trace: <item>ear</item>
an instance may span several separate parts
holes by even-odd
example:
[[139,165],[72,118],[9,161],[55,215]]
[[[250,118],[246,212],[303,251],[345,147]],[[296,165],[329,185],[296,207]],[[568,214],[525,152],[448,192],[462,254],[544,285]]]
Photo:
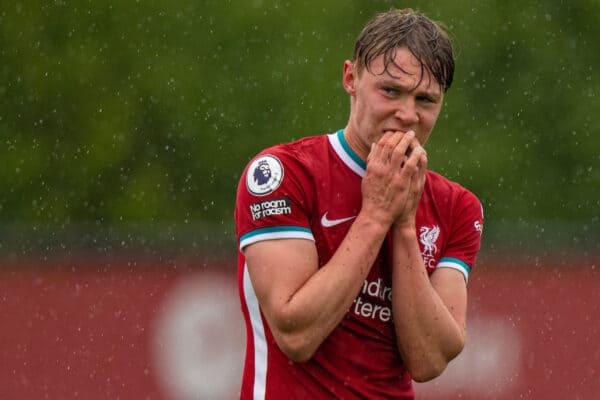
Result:
[[343,86],[347,93],[353,96],[355,92],[355,86],[357,78],[356,71],[352,62],[348,60],[345,60],[343,68]]

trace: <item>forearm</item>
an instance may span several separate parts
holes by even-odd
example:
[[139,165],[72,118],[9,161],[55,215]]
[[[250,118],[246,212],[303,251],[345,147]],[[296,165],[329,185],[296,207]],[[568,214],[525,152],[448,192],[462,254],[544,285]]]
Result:
[[464,326],[457,322],[448,308],[431,283],[420,252],[414,228],[394,228],[393,233],[394,252],[393,267],[393,308],[395,329],[398,342],[398,346],[405,364],[415,380],[424,381],[431,379],[440,374],[444,369],[449,361],[461,351],[464,344]]
[[281,348],[291,359],[302,360],[308,359],[345,316],[359,292],[367,275],[378,254],[389,227],[378,224],[365,213],[361,213],[357,217],[340,245],[330,260],[313,274],[281,305],[272,309],[276,312],[271,313],[270,324]]

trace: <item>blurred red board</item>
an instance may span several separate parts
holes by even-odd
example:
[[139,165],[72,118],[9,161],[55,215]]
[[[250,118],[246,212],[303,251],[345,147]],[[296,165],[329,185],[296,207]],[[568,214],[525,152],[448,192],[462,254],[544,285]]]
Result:
[[[244,334],[236,288],[235,260],[108,260],[80,258],[42,262],[4,261],[0,268],[0,399],[174,399],[201,398],[228,399],[237,397],[244,346]],[[570,264],[529,259],[515,261],[483,260],[473,273],[469,285],[469,319],[467,347],[439,379],[416,386],[417,399],[586,399],[595,398],[600,392],[600,280],[598,258],[587,258]]]
[[473,399],[597,399],[600,393],[600,265],[598,257],[579,257],[569,256],[570,262],[532,257],[515,260],[482,260],[473,272],[469,284],[469,319],[467,329],[467,343],[463,352],[450,365],[440,378],[417,387],[418,399],[446,399],[450,398]]

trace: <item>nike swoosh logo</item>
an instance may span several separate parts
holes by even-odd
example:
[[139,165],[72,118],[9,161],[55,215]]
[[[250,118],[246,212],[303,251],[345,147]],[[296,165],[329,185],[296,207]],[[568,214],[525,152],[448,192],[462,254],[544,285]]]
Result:
[[333,219],[331,220],[327,218],[327,212],[325,212],[321,218],[321,222],[322,226],[327,227],[332,227],[340,224],[353,219],[357,216],[353,216],[339,219]]

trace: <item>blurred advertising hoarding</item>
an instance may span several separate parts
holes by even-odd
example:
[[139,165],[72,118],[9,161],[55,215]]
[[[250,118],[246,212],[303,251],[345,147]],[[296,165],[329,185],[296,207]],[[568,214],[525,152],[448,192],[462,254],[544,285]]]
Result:
[[[238,397],[245,334],[237,296],[235,261],[172,260],[168,262],[95,259],[91,261],[74,260],[33,263],[6,261],[0,270],[0,352],[0,398],[5,399],[213,399],[232,399]],[[468,338],[466,348],[438,379],[416,386],[417,399],[565,399],[591,399],[600,392],[600,319],[598,258],[588,257],[571,263],[530,260],[504,262],[497,260],[482,260],[470,279]]]

